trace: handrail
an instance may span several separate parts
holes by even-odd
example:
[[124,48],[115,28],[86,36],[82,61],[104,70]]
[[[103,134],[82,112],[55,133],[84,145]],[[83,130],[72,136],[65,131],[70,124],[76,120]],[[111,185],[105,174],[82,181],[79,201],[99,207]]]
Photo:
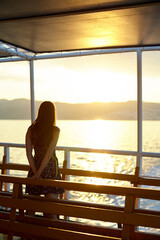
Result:
[[[56,150],[60,151],[64,151],[64,159],[66,162],[66,168],[60,168],[62,175],[63,173],[66,177],[67,175],[67,180],[69,180],[69,176],[72,175],[77,176],[96,177],[119,180],[124,181],[128,181],[135,185],[136,187],[136,184],[147,185],[156,186],[160,186],[160,179],[158,178],[149,178],[137,175],[136,171],[135,170],[135,174],[131,174],[111,173],[104,172],[88,171],[84,170],[70,169],[70,152],[81,152],[109,154],[122,155],[127,155],[138,156],[138,152],[134,151],[113,150],[107,149],[95,149],[91,148],[71,147],[58,146],[57,145]],[[4,147],[4,156],[6,152],[7,153],[6,158],[6,164],[2,163],[0,163],[0,169],[15,170],[29,171],[29,165],[23,164],[21,164],[9,163],[9,149],[10,147],[17,148],[25,148],[25,144],[10,143],[0,142],[0,147]],[[142,152],[142,156],[144,156],[155,157],[160,158],[160,153],[144,152]]]
[[156,189],[149,189],[137,187],[132,187],[116,186],[100,185],[84,183],[75,182],[59,180],[40,179],[36,179],[21,177],[17,177],[19,176],[14,177],[5,175],[0,175],[0,181],[3,182],[7,182],[19,184],[28,184],[35,185],[61,187],[65,188],[67,190],[79,191],[86,192],[91,192],[105,194],[121,195],[123,196],[132,195],[135,197],[139,197],[149,199],[153,199],[160,200],[160,190]]
[[[132,183],[132,184],[137,183],[140,185],[141,185],[160,186],[160,180],[159,178],[139,177],[137,178],[134,173],[134,175],[117,173],[101,172],[92,171],[73,169],[65,169],[60,167],[60,173],[63,175],[68,176],[72,175],[73,176],[92,177],[106,179],[112,179],[122,181],[128,181]],[[6,164],[0,163],[0,169],[8,170],[27,171],[28,171],[30,167],[26,164],[22,164],[8,163]]]
[[[61,150],[65,151],[74,152],[81,152],[98,153],[114,154],[117,155],[130,155],[137,156],[137,152],[135,151],[127,151],[119,150],[103,149],[97,149],[89,148],[75,147],[59,146],[58,147],[57,145],[56,150],[61,151]],[[8,147],[19,148],[25,148],[25,144],[9,143],[0,142],[0,146],[6,147],[10,148]],[[160,158],[160,153],[159,156]]]
[[[65,169],[60,167],[60,171],[63,176],[63,174],[66,175],[79,176],[88,177],[92,177],[108,179],[112,179],[126,181],[134,182],[135,180],[135,176],[133,175],[127,174],[113,173],[103,172],[89,171],[85,170],[71,169]],[[29,165],[25,164],[20,164],[10,163],[6,164],[0,163],[0,169],[14,170],[27,171],[30,169]]]
[[25,148],[25,144],[13,143],[0,142],[0,146],[7,147],[12,147],[21,148]]
[[[56,150],[61,151],[77,152],[81,152],[98,153],[110,154],[119,155],[128,155],[137,156],[138,154],[138,152],[136,151],[127,151],[121,150],[103,149],[86,148],[78,147],[74,147],[62,146],[58,146],[57,145]],[[6,147],[11,148],[9,147],[18,148],[25,148],[25,144],[13,143],[0,142],[0,146],[2,147]],[[150,152],[142,152],[142,156],[145,157],[155,157],[160,158],[160,153]]]

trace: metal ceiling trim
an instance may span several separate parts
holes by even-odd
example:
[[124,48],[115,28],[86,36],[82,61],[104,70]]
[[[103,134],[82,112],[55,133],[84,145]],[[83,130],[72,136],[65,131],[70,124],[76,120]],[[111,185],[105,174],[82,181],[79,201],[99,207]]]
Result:
[[160,46],[155,46],[151,47],[141,47],[123,48],[105,49],[98,49],[82,51],[80,49],[79,51],[63,52],[52,53],[44,54],[38,54],[33,56],[29,56],[29,59],[22,58],[21,56],[17,57],[6,57],[0,58],[0,62],[12,62],[30,60],[40,60],[62,58],[74,57],[83,56],[97,55],[106,54],[122,53],[129,52],[136,52],[137,50],[146,51],[160,51]]
[[23,52],[23,48],[22,51],[22,52],[18,50],[19,49],[11,45],[1,42],[0,43],[0,50],[4,52],[4,53],[11,54],[11,55],[20,57],[26,60],[31,60],[33,59],[33,55],[30,54],[32,53]]

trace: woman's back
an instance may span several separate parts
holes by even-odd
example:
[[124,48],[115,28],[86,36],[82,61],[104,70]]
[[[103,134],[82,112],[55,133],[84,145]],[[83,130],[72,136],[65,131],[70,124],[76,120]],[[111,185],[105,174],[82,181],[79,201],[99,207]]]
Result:
[[[30,165],[30,169],[27,177],[32,177],[48,179],[61,179],[61,178],[58,166],[58,160],[55,154],[55,149],[58,139],[60,130],[55,124],[55,109],[54,105],[50,102],[43,102],[40,106],[37,119],[35,121],[29,128],[26,135],[26,145],[27,155]],[[53,193],[56,194],[64,192],[64,189],[55,187],[34,186],[26,185],[26,192],[34,195],[47,194]],[[34,149],[34,154],[32,154],[32,149]]]

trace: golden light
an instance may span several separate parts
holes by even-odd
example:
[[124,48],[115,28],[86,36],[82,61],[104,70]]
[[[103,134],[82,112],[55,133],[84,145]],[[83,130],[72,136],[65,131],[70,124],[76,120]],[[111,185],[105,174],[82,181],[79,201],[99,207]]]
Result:
[[[91,122],[89,122],[87,128],[88,130],[86,134],[85,138],[89,140],[91,145],[95,148],[98,149],[111,149],[112,147],[112,145],[111,145],[114,141],[114,135],[112,129],[112,123],[110,122],[109,121],[107,125],[105,120],[94,120]],[[105,133],[104,131],[105,128]],[[94,132],[93,130],[94,128]],[[88,138],[87,136],[88,134]]]
[[99,37],[101,38],[92,38],[88,41],[90,45],[94,45],[96,47],[104,47],[111,44],[112,42],[112,40],[108,38],[104,37]]
[[[110,173],[114,172],[114,159],[109,155],[100,154],[96,154],[92,153],[92,157],[94,157],[96,161],[97,162],[93,165],[90,165],[88,166],[91,171],[104,172],[110,172]],[[111,180],[109,179],[105,179],[101,178],[89,177],[91,178],[86,178],[85,181],[87,183],[98,185],[102,185],[104,184],[111,183]]]

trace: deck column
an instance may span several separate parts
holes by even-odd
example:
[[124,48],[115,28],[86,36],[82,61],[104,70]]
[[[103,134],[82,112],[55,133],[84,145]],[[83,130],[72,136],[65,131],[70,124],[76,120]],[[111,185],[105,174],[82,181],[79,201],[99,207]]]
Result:
[[35,119],[35,104],[34,89],[34,64],[33,60],[31,60],[29,61],[30,65],[30,91],[31,107],[31,121],[32,123]]
[[[137,152],[138,150],[136,165],[135,174],[137,181],[138,182],[134,184],[135,187],[139,186],[138,185],[139,176],[141,175],[142,167],[142,52],[139,48],[137,51],[137,132]],[[137,197],[135,200],[135,207],[138,207],[139,205],[139,200]],[[137,228],[135,225],[135,230],[137,230]]]
[[136,167],[139,167],[139,174],[141,174],[142,168],[142,53],[140,49],[138,49],[137,52],[137,120],[138,126],[137,128],[138,132],[137,147],[138,153]]

